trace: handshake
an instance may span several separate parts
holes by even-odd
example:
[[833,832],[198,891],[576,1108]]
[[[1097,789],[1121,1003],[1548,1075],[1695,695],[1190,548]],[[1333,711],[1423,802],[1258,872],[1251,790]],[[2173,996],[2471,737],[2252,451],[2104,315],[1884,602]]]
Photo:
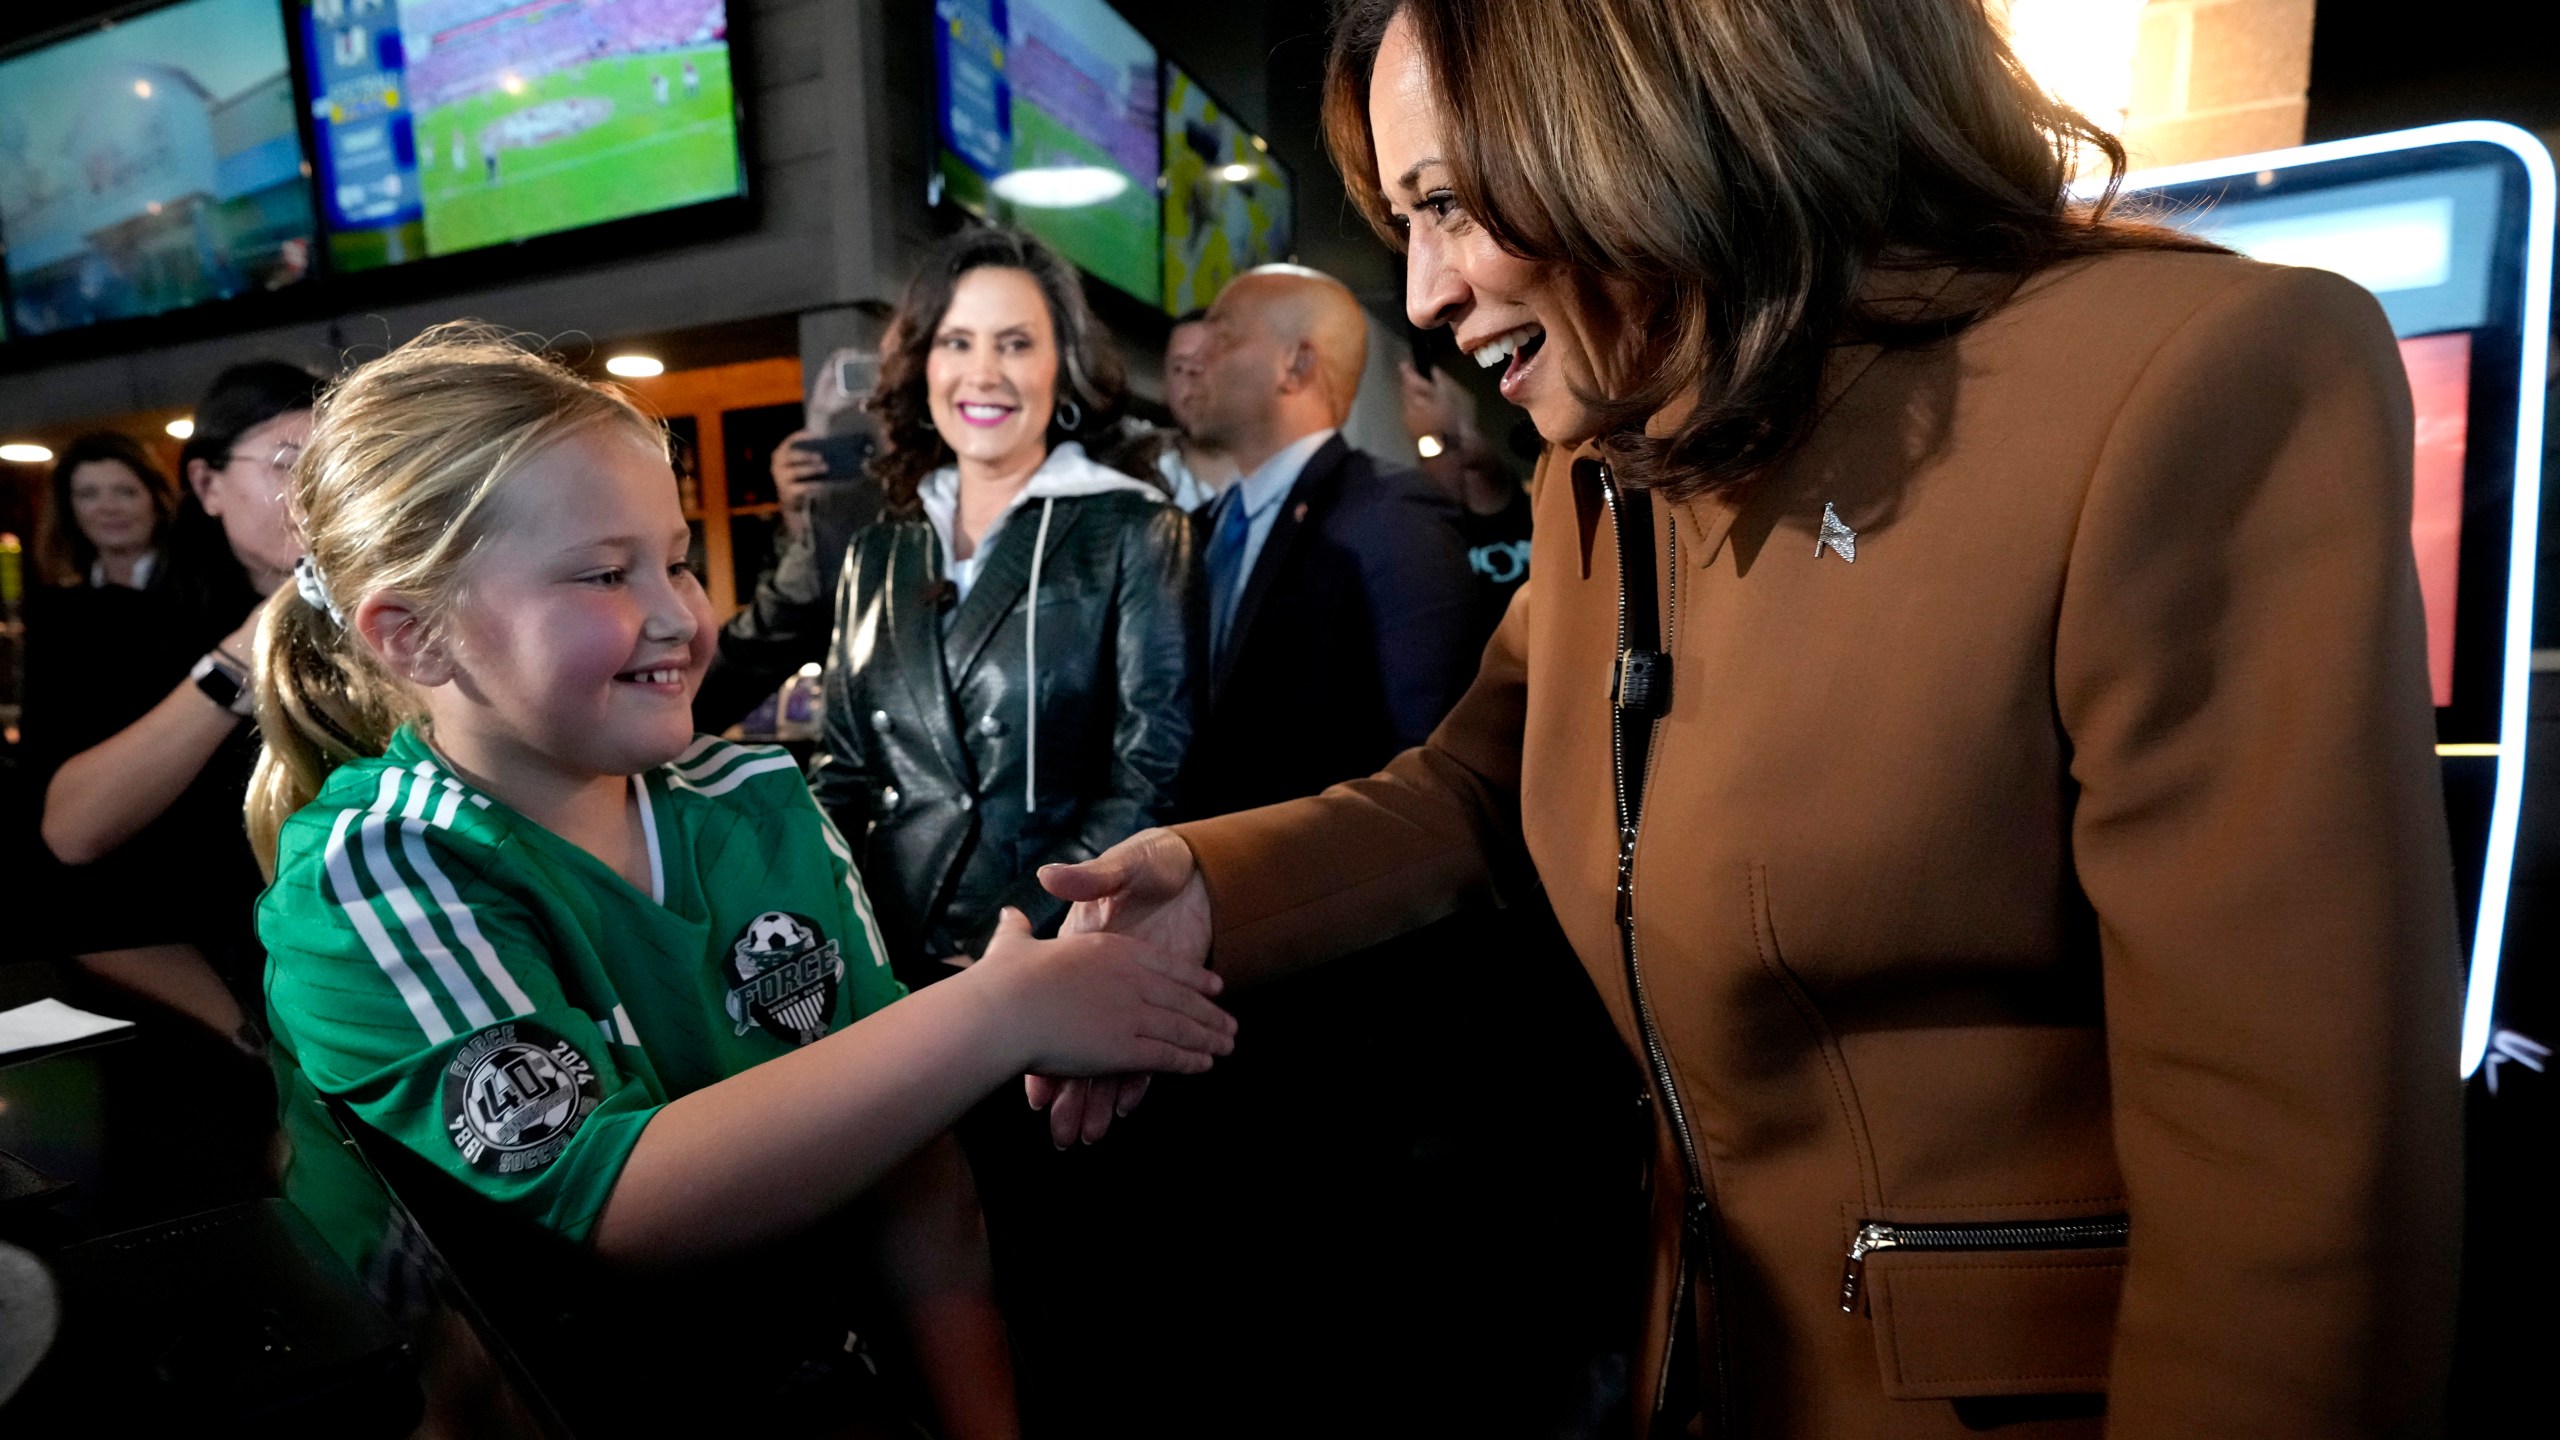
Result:
[[[1223,986],[1205,970],[1211,935],[1209,896],[1188,847],[1169,830],[1155,829],[1136,834],[1086,863],[1042,867],[1038,880],[1053,896],[1072,902],[1060,935],[1109,934],[1127,938],[1151,951],[1148,968],[1178,974],[1203,995],[1214,995]],[[1024,1078],[1030,1105],[1048,1111],[1052,1140],[1059,1146],[1099,1141],[1116,1117],[1132,1111],[1146,1094],[1150,1075],[1139,1073],[1060,1079],[1036,1073]],[[1176,1053],[1172,1063],[1159,1067],[1194,1072],[1207,1069],[1211,1056],[1231,1047],[1233,1021],[1224,1024],[1228,1044],[1202,1054],[1172,1038]]]

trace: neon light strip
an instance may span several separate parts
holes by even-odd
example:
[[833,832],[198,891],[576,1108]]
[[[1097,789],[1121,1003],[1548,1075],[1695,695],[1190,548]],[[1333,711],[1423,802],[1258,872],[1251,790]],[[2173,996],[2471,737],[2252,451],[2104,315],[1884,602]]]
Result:
[[2493,758],[2501,755],[2501,746],[2495,743],[2452,743],[2435,746],[2435,754],[2441,758]]
[[[2494,754],[2498,762],[2489,837],[2462,1030],[2459,1073],[2467,1080],[2482,1063],[2490,1037],[2521,808],[2532,654],[2531,637],[2554,238],[2554,168],[2549,152],[2530,133],[2508,124],[2470,120],[2139,172],[2127,176],[2122,189],[2128,193],[2257,172],[2461,143],[2492,144],[2518,157],[2527,176],[2526,278],[2519,327],[2522,335],[2500,734],[2498,745],[2439,747],[2439,753]],[[2085,182],[2074,189],[2083,199],[2094,199],[2100,187]]]

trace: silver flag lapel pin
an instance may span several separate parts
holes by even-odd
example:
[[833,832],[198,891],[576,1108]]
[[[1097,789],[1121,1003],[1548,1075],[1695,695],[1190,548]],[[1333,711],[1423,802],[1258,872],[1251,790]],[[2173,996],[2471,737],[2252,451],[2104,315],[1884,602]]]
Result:
[[1817,560],[1826,547],[1838,554],[1845,562],[1854,563],[1856,555],[1857,534],[1841,521],[1832,503],[1825,502],[1816,549]]

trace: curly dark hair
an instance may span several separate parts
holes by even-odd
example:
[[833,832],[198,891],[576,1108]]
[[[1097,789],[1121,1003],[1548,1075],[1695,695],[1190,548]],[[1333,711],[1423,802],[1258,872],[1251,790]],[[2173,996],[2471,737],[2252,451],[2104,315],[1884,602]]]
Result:
[[920,482],[935,469],[954,463],[953,453],[933,425],[927,399],[926,371],[932,340],[963,276],[978,268],[997,267],[1023,271],[1037,283],[1046,301],[1060,356],[1056,398],[1073,401],[1081,413],[1075,426],[1060,425],[1054,413],[1047,431],[1051,447],[1073,439],[1098,456],[1109,449],[1127,400],[1121,360],[1087,307],[1080,280],[1071,266],[1037,238],[1018,229],[974,226],[945,239],[929,254],[909,284],[883,339],[881,369],[867,409],[879,419],[883,444],[866,468],[882,487],[885,504],[894,511],[913,511]]

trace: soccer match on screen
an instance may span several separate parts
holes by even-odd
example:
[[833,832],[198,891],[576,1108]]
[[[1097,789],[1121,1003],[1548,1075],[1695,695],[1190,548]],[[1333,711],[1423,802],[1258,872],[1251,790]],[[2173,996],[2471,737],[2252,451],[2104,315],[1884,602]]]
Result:
[[458,252],[734,195],[740,187],[725,4],[714,0],[310,0],[304,50],[322,145],[334,258],[357,269]]

